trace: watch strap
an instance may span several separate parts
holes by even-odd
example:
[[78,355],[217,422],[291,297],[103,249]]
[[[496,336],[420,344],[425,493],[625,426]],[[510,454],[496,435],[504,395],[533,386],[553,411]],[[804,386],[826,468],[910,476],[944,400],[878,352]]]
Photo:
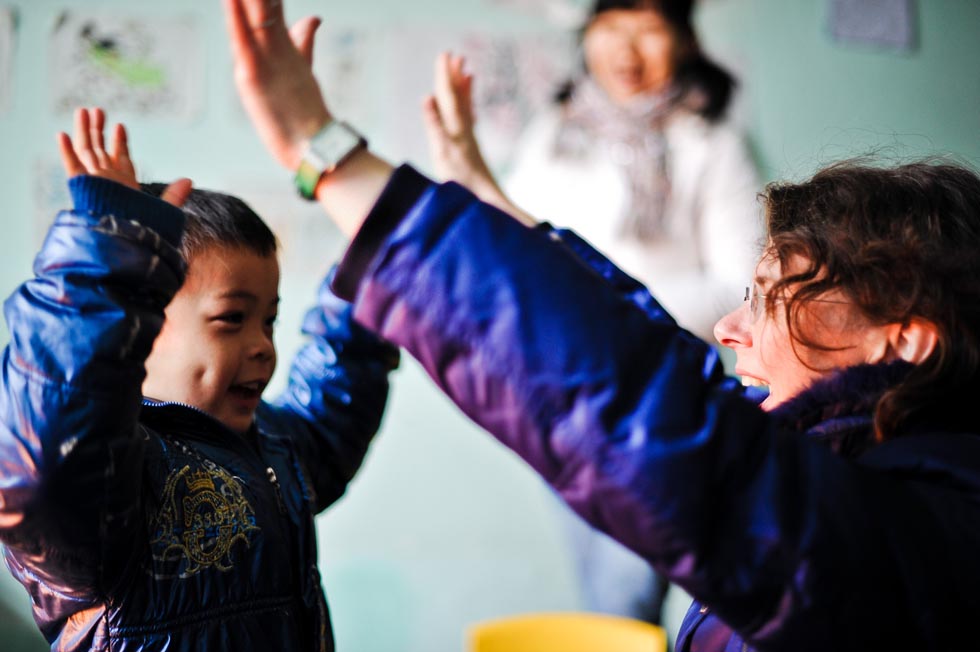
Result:
[[344,121],[332,120],[325,125],[306,143],[301,160],[294,177],[294,182],[300,195],[308,200],[314,200],[316,187],[323,176],[334,171],[358,150],[367,146],[367,139]]

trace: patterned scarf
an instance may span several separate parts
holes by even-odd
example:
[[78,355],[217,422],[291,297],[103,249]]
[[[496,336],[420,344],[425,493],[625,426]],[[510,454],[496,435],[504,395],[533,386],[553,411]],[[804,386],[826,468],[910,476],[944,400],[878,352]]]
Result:
[[575,84],[572,96],[563,107],[561,123],[554,145],[554,155],[559,158],[583,158],[589,155],[597,144],[607,147],[614,162],[621,170],[628,183],[629,198],[618,231],[624,236],[648,242],[663,236],[665,207],[670,193],[670,181],[667,174],[667,148],[663,130],[666,119],[677,104],[679,93],[673,86],[661,92],[637,97],[622,105],[614,103],[591,78],[585,77]]

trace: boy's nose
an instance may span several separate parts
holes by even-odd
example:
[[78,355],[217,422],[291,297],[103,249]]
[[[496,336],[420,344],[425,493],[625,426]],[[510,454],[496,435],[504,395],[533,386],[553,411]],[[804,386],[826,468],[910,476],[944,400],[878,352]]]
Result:
[[252,340],[249,352],[249,357],[265,361],[269,359],[274,359],[275,355],[275,346],[272,337],[264,333],[260,333]]
[[739,307],[725,315],[717,322],[713,330],[714,335],[720,344],[730,348],[751,346],[752,342],[749,319],[749,302],[743,302]]

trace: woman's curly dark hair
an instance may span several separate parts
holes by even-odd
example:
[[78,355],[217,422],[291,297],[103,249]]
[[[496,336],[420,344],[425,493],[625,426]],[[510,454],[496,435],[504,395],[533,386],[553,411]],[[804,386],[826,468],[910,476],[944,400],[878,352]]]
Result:
[[[785,320],[793,341],[805,347],[826,350],[835,348],[811,339],[799,330],[800,315],[807,302],[834,288],[842,292],[873,324],[908,323],[916,319],[933,323],[938,329],[938,343],[932,354],[878,400],[874,417],[876,438],[880,441],[900,435],[905,427],[917,421],[941,422],[952,428],[966,427],[964,406],[980,398],[980,176],[965,166],[939,161],[922,161],[889,168],[877,167],[865,161],[849,161],[829,166],[804,183],[773,183],[764,191],[770,241],[768,251],[785,269],[787,260],[797,254],[810,263],[802,271],[782,277],[768,292],[786,298]],[[773,302],[766,302],[771,317]]]

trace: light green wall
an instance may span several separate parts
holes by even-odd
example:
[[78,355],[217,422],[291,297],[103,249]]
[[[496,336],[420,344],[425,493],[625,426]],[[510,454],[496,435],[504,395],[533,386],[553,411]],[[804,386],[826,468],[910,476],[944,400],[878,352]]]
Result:
[[[416,365],[407,359],[395,378],[393,398],[381,435],[346,499],[319,520],[322,568],[341,652],[448,652],[461,649],[465,625],[479,619],[526,610],[578,608],[580,603],[546,490],[517,460],[476,429],[438,395]],[[766,179],[802,177],[828,161],[877,149],[892,157],[952,153],[977,165],[980,161],[980,44],[980,4],[974,0],[920,1],[920,48],[900,55],[830,42],[826,26],[827,2],[815,0],[705,0],[699,20],[705,46],[732,64],[745,78],[740,110]],[[156,179],[190,176],[200,185],[248,194],[249,187],[228,187],[229,180],[258,179],[273,186],[290,182],[269,160],[235,107],[223,26],[218,0],[133,0],[98,3],[90,1],[19,0],[20,17],[11,106],[0,118],[0,176],[4,197],[0,292],[6,296],[29,272],[33,248],[33,178],[36,159],[54,160],[54,132],[71,127],[68,120],[49,111],[45,49],[55,14],[60,8],[116,7],[164,15],[185,11],[200,18],[207,89],[203,115],[191,125],[127,116],[137,162]],[[324,2],[286,0],[293,18],[316,10],[333,24],[421,27],[435,25],[497,31],[540,27],[536,21],[475,0]],[[288,270],[283,277],[283,312],[277,340],[284,360],[296,346],[299,315],[311,295],[319,272]],[[29,617],[25,593],[3,572],[0,578],[0,637],[4,649],[31,649],[10,632]],[[384,133],[385,124],[349,117],[369,134]],[[418,103],[383,106],[384,111],[417,112]],[[379,151],[396,160],[401,156],[376,138]],[[342,245],[333,233],[323,250],[337,251]],[[379,78],[372,81],[382,93],[390,80]]]
[[707,48],[731,58],[743,74],[749,130],[767,180],[804,177],[823,164],[846,157],[875,152],[884,158],[917,157],[936,154],[953,155],[975,166],[980,165],[980,71],[975,64],[980,58],[977,30],[980,25],[980,4],[974,0],[918,0],[919,48],[909,53],[898,54],[865,46],[839,44],[830,39],[828,26],[829,0],[703,0],[704,8],[700,20]]

